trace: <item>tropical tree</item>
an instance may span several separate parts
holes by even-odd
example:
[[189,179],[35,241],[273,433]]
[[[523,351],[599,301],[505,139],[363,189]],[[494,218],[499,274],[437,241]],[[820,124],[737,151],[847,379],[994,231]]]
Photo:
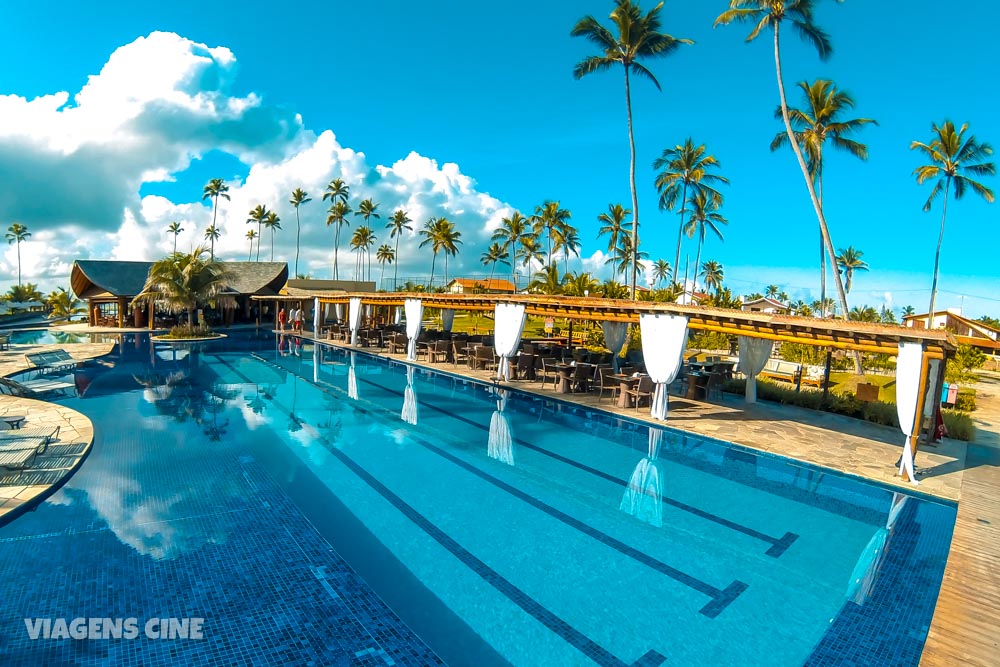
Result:
[[879,322],[886,324],[893,324],[897,323],[897,320],[895,314],[892,309],[887,306],[883,305],[879,311]]
[[658,285],[660,284],[670,276],[671,272],[671,266],[665,259],[659,259],[654,262],[652,272],[653,270],[653,275],[656,280]]
[[[689,238],[696,234],[698,235],[698,242],[695,266],[700,266],[701,251],[704,244],[707,229],[709,229],[718,237],[720,241],[724,240],[719,225],[728,224],[728,220],[718,212],[722,200],[719,196],[714,196],[703,190],[698,190],[690,197],[689,202],[691,209],[691,215],[685,227],[685,232]],[[694,290],[697,291],[697,272],[696,270]]]
[[[511,216],[502,219],[500,226],[492,233],[491,240],[500,243],[504,251],[508,253],[513,253],[515,259],[520,256],[520,249],[524,238],[532,236],[532,232],[528,220],[519,212],[515,211]],[[512,283],[516,292],[517,285],[516,262],[511,264],[512,270]]]
[[183,231],[183,229],[180,222],[174,221],[169,224],[168,226],[167,232],[174,234],[173,245],[173,252],[176,253],[177,236]]
[[[570,34],[586,38],[601,50],[602,54],[588,57],[576,64],[573,71],[574,77],[579,79],[591,73],[608,70],[618,64],[623,65],[625,77],[625,91],[630,158],[629,177],[634,215],[632,229],[631,247],[638,248],[639,212],[635,176],[635,149],[630,88],[630,73],[649,80],[661,91],[660,85],[654,76],[640,61],[657,57],[664,57],[674,52],[683,44],[693,44],[689,39],[678,39],[661,32],[660,12],[663,6],[663,1],[643,16],[637,2],[630,0],[616,0],[610,18],[617,31],[617,36],[598,22],[593,16],[587,16],[577,22]],[[631,276],[631,289],[634,297],[637,277],[638,256],[632,261]]]
[[600,284],[589,272],[581,272],[577,274],[568,274],[564,277],[564,281],[562,290],[564,294],[572,296],[584,296],[597,295],[600,288]]
[[567,225],[571,215],[570,211],[560,208],[559,202],[549,200],[535,208],[535,212],[531,219],[534,234],[539,237],[545,232],[547,239],[547,257],[551,264],[553,250],[553,240],[562,229]]
[[59,287],[58,289],[51,292],[45,301],[50,310],[48,316],[49,319],[69,319],[74,315],[86,312],[85,308],[79,305],[80,303],[74,294],[63,287]]
[[927,144],[915,141],[910,146],[911,150],[918,150],[931,160],[930,164],[917,167],[913,172],[919,185],[931,179],[937,180],[922,210],[929,212],[933,202],[940,192],[945,194],[938,241],[936,248],[927,328],[930,328],[935,306],[940,254],[946,220],[948,196],[952,191],[957,201],[970,189],[991,204],[994,200],[994,191],[971,177],[993,176],[996,172],[995,164],[984,160],[994,153],[990,144],[978,142],[974,135],[965,136],[969,126],[965,122],[957,132],[953,122],[947,119],[942,125],[932,124],[932,141]]
[[383,244],[376,250],[376,258],[381,267],[380,285],[384,282],[384,276],[385,264],[390,264],[394,262],[396,252],[392,247],[387,244]]
[[865,271],[869,271],[869,266],[860,258],[864,255],[863,251],[856,250],[852,245],[845,249],[839,249],[836,259],[838,270],[843,272],[845,276],[845,289],[848,294],[851,290],[854,271],[858,270]]
[[20,245],[22,241],[26,241],[31,235],[26,226],[20,223],[13,223],[8,229],[5,236],[9,244],[17,243],[18,275],[18,285],[21,285],[21,266]]
[[264,205],[259,204],[249,212],[249,216],[245,223],[250,224],[257,224],[257,254],[256,259],[259,263],[260,247],[260,243],[262,227],[264,221],[267,217],[269,212]]
[[[867,160],[868,154],[867,146],[847,137],[869,124],[878,124],[874,120],[866,118],[842,119],[842,115],[855,106],[853,98],[845,91],[837,90],[833,81],[818,79],[811,84],[806,81],[798,82],[805,104],[801,109],[790,107],[788,113],[795,138],[806,154],[808,168],[816,190],[820,208],[823,209],[823,148],[828,138],[835,148],[842,150],[861,160]],[[821,229],[820,233],[821,303],[826,301],[826,255]],[[788,132],[779,132],[770,143],[772,152],[788,144]],[[780,106],[775,112],[776,118],[783,118]]]
[[[753,28],[745,41],[752,41],[768,28],[772,29],[775,67],[781,112],[788,138],[806,184],[820,227],[827,258],[833,266],[835,262],[835,254],[827,223],[814,184],[813,179],[799,143],[795,138],[784,88],[780,52],[780,28],[783,22],[789,21],[803,39],[815,47],[821,60],[826,60],[833,51],[828,35],[813,21],[813,13],[816,0],[730,0],[729,8],[717,18],[714,25],[727,25],[734,22],[753,23]],[[845,290],[839,272],[833,272],[835,284],[845,320],[848,310]],[[855,355],[855,369],[857,373],[864,374],[859,355]]]
[[[399,240],[404,231],[412,231],[411,220],[406,212],[402,209],[397,209],[390,220],[386,223],[386,228],[390,230],[390,238],[395,240],[395,247],[393,255],[393,260],[398,254],[398,248]],[[394,267],[394,278],[393,289],[395,291],[398,274],[398,262]]]
[[433,255],[429,285],[433,287],[433,277],[437,254],[444,251],[445,255],[445,279],[447,283],[447,257],[457,255],[458,247],[462,242],[460,238],[462,234],[455,229],[455,224],[443,217],[429,219],[418,233],[424,240],[420,242],[419,247],[430,245],[432,249]]
[[605,260],[605,264],[611,264],[616,273],[623,274],[627,271],[630,266],[642,260],[648,259],[648,254],[644,251],[634,252],[632,243],[633,237],[629,235],[624,235],[619,238],[619,244],[615,249],[613,253]]
[[776,299],[780,291],[780,287],[774,284],[770,284],[766,286],[764,294],[766,298]]
[[329,183],[322,197],[323,201],[329,200],[331,205],[328,210],[327,225],[335,224],[334,280],[339,278],[338,267],[338,256],[340,232],[341,227],[349,224],[346,216],[350,214],[352,210],[348,203],[350,187],[340,178],[336,178]]
[[491,266],[491,271],[489,281],[487,285],[491,286],[497,262],[510,266],[510,253],[499,242],[494,241],[482,255],[480,259],[482,264]]
[[[221,237],[221,231],[214,225],[211,225],[204,231],[203,238],[210,242],[210,259],[214,259],[214,242]],[[175,239],[175,246],[176,244],[176,237]]]
[[911,305],[907,305],[901,309],[901,313],[902,317],[911,316],[915,314],[915,308]]
[[865,305],[867,306],[856,306],[849,311],[848,319],[853,321],[868,322],[872,323],[879,322],[879,314],[873,307]]
[[263,221],[264,226],[271,231],[271,246],[270,261],[274,262],[274,238],[275,230],[281,229],[280,219],[274,211],[269,211]]
[[542,266],[545,256],[541,244],[537,236],[533,234],[528,234],[521,237],[519,245],[515,251],[515,260],[520,262],[524,267],[527,275],[531,276],[531,263],[535,262]]
[[716,290],[716,294],[719,295],[724,279],[724,268],[720,263],[714,260],[709,260],[701,265],[701,275],[707,288]]
[[679,203],[681,207],[674,267],[673,281],[678,283],[676,273],[679,268],[680,250],[690,192],[691,196],[702,194],[709,198],[722,198],[717,186],[730,182],[725,177],[708,172],[722,166],[714,155],[708,154],[705,144],[696,145],[690,136],[684,143],[664,150],[660,158],[653,162],[653,168],[661,171],[653,182],[660,194],[659,203],[660,210],[673,210]]
[[[359,274],[363,278],[370,280],[370,249],[376,242],[376,237],[372,229],[367,224],[355,229],[350,242],[351,247],[358,252],[356,275],[356,281]],[[367,260],[367,278],[365,278],[365,260]]]
[[[216,228],[218,207],[218,201],[220,197],[228,201],[231,197],[228,195],[229,187],[222,179],[217,178],[213,178],[204,186],[202,199],[211,198],[213,203],[213,218],[211,228]],[[211,259],[214,260],[214,242],[217,237],[211,238],[210,255]]]
[[296,188],[291,194],[291,198],[289,201],[295,209],[296,217],[296,250],[294,275],[298,276],[298,265],[300,249],[300,223],[299,208],[303,203],[307,203],[312,200],[305,191],[300,188]]
[[248,261],[252,260],[254,241],[257,237],[257,233],[256,230],[251,229],[246,232],[246,237],[250,242],[250,250],[248,256]]
[[607,251],[609,255],[613,253],[618,246],[621,237],[629,233],[629,225],[624,220],[631,214],[631,210],[623,208],[621,204],[608,204],[608,211],[597,216],[601,225],[598,231],[598,238],[605,235],[608,235],[608,242]]
[[37,285],[29,282],[24,284],[12,285],[4,297],[7,301],[17,303],[22,303],[34,301],[43,301],[44,298]]
[[578,230],[572,225],[565,223],[555,230],[553,236],[553,252],[562,254],[564,259],[565,267],[565,273],[569,273],[568,263],[569,259],[573,254],[579,257],[582,246],[579,236]]
[[204,259],[204,254],[209,250],[203,246],[195,249],[189,254],[175,253],[152,264],[142,290],[132,301],[133,306],[146,300],[172,313],[188,312],[188,323],[193,325],[195,311],[199,305],[205,305],[211,302],[218,306],[235,306],[235,300],[227,290],[232,278],[224,263]]
[[374,201],[370,198],[363,200],[358,206],[358,208],[353,215],[363,217],[365,221],[365,224],[370,226],[370,218],[380,219],[380,215],[377,211],[379,204],[372,202]]
[[612,279],[609,279],[600,285],[599,290],[602,297],[610,299],[624,299],[629,298],[630,291],[628,287]]
[[529,282],[528,287],[529,292],[551,295],[561,294],[562,290],[563,280],[560,276],[556,265],[551,263],[534,274],[532,281]]

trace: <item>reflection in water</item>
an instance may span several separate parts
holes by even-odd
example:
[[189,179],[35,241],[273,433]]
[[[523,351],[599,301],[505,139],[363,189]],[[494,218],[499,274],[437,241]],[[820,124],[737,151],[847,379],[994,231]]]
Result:
[[660,472],[655,461],[659,453],[663,433],[660,429],[649,428],[648,455],[638,463],[630,479],[620,504],[620,510],[656,527],[662,527],[662,489]]
[[413,380],[415,370],[413,366],[407,366],[406,374],[407,376],[407,382],[404,391],[404,399],[401,414],[401,419],[405,422],[412,425],[417,425],[418,421],[418,404],[415,390]]
[[885,528],[880,528],[873,536],[864,550],[851,575],[846,596],[857,604],[862,605],[870,598],[891,540],[895,525],[901,511],[910,498],[898,492],[894,492]]
[[514,466],[513,443],[511,424],[505,412],[508,395],[507,391],[503,389],[496,389],[496,409],[493,413],[491,419],[488,440],[488,456],[509,465]]
[[349,354],[348,381],[348,397],[355,400],[359,399],[358,390],[358,385],[355,367],[356,353],[352,350]]

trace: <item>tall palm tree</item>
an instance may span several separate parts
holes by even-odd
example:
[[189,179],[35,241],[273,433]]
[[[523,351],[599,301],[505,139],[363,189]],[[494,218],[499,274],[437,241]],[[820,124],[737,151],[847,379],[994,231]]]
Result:
[[[213,178],[204,186],[202,199],[211,198],[213,202],[213,219],[211,227],[216,229],[218,206],[218,201],[220,197],[228,201],[231,197],[228,195],[229,187],[222,179],[217,178]],[[210,257],[214,262],[214,244],[215,238],[211,238]]]
[[[660,31],[661,24],[659,14],[663,6],[663,1],[643,16],[637,2],[631,0],[616,0],[610,18],[617,30],[617,37],[592,16],[587,16],[577,22],[571,32],[571,36],[582,36],[602,50],[601,55],[587,57],[575,65],[573,73],[576,80],[595,72],[609,70],[617,64],[623,65],[625,77],[625,91],[630,158],[630,183],[634,215],[631,244],[633,248],[638,248],[639,215],[635,175],[635,148],[630,89],[630,74],[649,79],[661,91],[660,85],[652,73],[639,60],[664,57],[674,52],[683,44],[694,44],[691,40],[675,38]],[[634,299],[637,274],[637,261],[633,261],[631,273],[631,287]]]
[[543,265],[545,256],[540,242],[537,236],[533,234],[525,234],[520,239],[519,244],[515,251],[514,257],[515,261],[519,261],[524,267],[526,275],[531,276],[531,265],[533,261]]
[[665,259],[657,259],[653,265],[653,275],[656,280],[658,285],[670,276],[671,272],[671,266]]
[[717,296],[720,294],[724,279],[724,270],[722,265],[718,262],[714,260],[710,260],[701,265],[701,275],[704,280],[705,286],[710,289],[715,288]]
[[296,249],[294,274],[297,278],[298,274],[298,266],[300,247],[300,223],[299,208],[303,203],[307,203],[312,200],[305,191],[300,188],[296,188],[291,194],[291,198],[289,201],[295,209],[296,217]]
[[356,216],[361,216],[364,218],[366,225],[370,225],[370,218],[380,219],[381,216],[377,212],[379,204],[375,203],[369,198],[360,202],[357,209],[354,214]]
[[392,247],[387,244],[383,244],[376,250],[376,258],[381,267],[380,285],[384,282],[384,276],[385,264],[391,264],[395,261],[396,252]]
[[549,264],[534,274],[533,279],[529,282],[528,287],[529,292],[553,295],[562,293],[563,282],[563,278],[559,276],[558,267],[554,264]]
[[[869,124],[878,124],[874,120],[866,118],[842,119],[842,115],[855,106],[854,100],[847,92],[837,89],[831,80],[818,79],[811,84],[806,81],[798,82],[805,103],[802,109],[790,107],[788,112],[796,139],[805,152],[810,173],[816,189],[820,207],[823,208],[823,146],[829,138],[833,146],[848,153],[861,160],[867,160],[868,154],[867,146],[847,137]],[[826,302],[826,254],[821,230],[820,236],[821,302]],[[788,143],[788,132],[779,132],[771,142],[772,152]],[[775,112],[776,118],[782,118],[780,106]]]
[[348,203],[350,188],[341,178],[336,178],[329,183],[322,197],[323,201],[329,200],[331,205],[328,210],[327,225],[335,224],[334,280],[339,278],[338,261],[339,242],[341,227],[349,224],[346,217],[352,210]]
[[263,222],[267,217],[269,212],[264,205],[259,204],[254,208],[250,210],[246,224],[257,224],[257,254],[256,259],[259,263],[260,247],[260,242]]
[[579,257],[582,246],[577,228],[565,222],[564,224],[555,229],[553,235],[553,253],[562,253],[564,259],[565,273],[569,273],[568,263],[569,259],[573,254]]
[[712,169],[718,168],[722,166],[715,156],[708,153],[705,144],[696,145],[690,136],[683,143],[664,150],[661,156],[653,162],[653,169],[661,171],[653,182],[659,193],[659,209],[664,210],[672,210],[680,203],[680,219],[675,256],[673,282],[678,282],[676,272],[679,268],[680,251],[689,197],[689,189],[692,196],[699,193],[721,198],[718,186],[730,182],[725,177],[708,172]]
[[176,253],[177,251],[176,247],[177,241],[177,237],[183,230],[180,222],[174,221],[168,225],[168,233],[172,233],[174,235],[173,244],[173,252]]
[[50,293],[44,302],[49,306],[50,310],[48,316],[49,319],[68,319],[77,314],[86,312],[85,308],[80,306],[79,299],[71,292],[62,286]]
[[994,152],[989,144],[978,142],[974,135],[965,136],[969,126],[966,122],[957,132],[953,122],[947,119],[942,125],[932,124],[932,141],[928,144],[915,141],[910,145],[911,150],[918,149],[933,162],[916,168],[913,173],[919,185],[931,179],[938,179],[922,209],[927,213],[938,194],[945,193],[939,236],[936,248],[927,328],[930,328],[934,312],[938,277],[940,252],[944,233],[949,193],[953,191],[956,200],[960,200],[968,188],[990,203],[994,201],[994,191],[969,176],[979,177],[996,175],[995,163],[983,161]]
[[15,222],[9,227],[5,236],[9,244],[17,243],[18,273],[18,286],[21,286],[21,266],[20,245],[22,241],[26,241],[31,235],[26,226],[20,223]]
[[153,302],[171,313],[187,312],[189,325],[195,323],[194,312],[198,306],[213,302],[217,307],[234,306],[236,301],[227,290],[232,278],[224,263],[211,260],[205,260],[203,256],[207,249],[202,245],[189,254],[175,253],[152,264],[142,290],[131,303]]
[[[821,230],[828,260],[833,265],[835,261],[835,254],[827,223],[807,164],[801,147],[795,137],[788,109],[783,80],[780,53],[780,25],[787,20],[792,24],[801,37],[815,47],[821,60],[826,60],[833,51],[828,35],[813,21],[813,13],[816,0],[730,0],[729,9],[716,18],[714,25],[727,25],[734,22],[748,22],[755,25],[745,41],[752,41],[768,28],[772,29],[775,67],[782,117],[789,140],[807,187]],[[845,320],[848,310],[845,290],[839,272],[833,272],[835,284]],[[859,355],[855,355],[855,369],[858,374],[864,374]]]
[[[214,242],[221,237],[221,232],[214,224],[211,225],[204,231],[203,238],[211,243],[210,258],[214,262]],[[176,254],[176,246],[174,251]],[[176,237],[175,242],[176,244]]]
[[540,237],[544,232],[547,237],[547,254],[550,264],[553,250],[553,241],[563,227],[568,224],[571,215],[570,211],[560,208],[559,202],[548,200],[535,208],[535,212],[531,219],[534,233]]
[[633,237],[629,235],[622,235],[619,240],[619,244],[615,249],[613,253],[605,260],[605,264],[612,264],[613,270],[617,273],[623,274],[627,272],[630,266],[648,258],[648,253],[642,251],[634,252],[632,244]]
[[773,299],[777,299],[780,291],[780,287],[774,284],[770,284],[766,286],[764,294],[765,297]]
[[597,295],[600,288],[600,284],[589,272],[581,272],[578,274],[566,274],[563,284],[562,293],[571,296],[584,296]]
[[915,309],[912,305],[908,305],[901,309],[901,316],[904,317],[911,316],[915,314]]
[[367,279],[370,279],[370,248],[376,243],[376,237],[372,229],[367,224],[355,229],[350,242],[351,247],[358,252],[356,267],[355,280],[360,273],[361,278],[365,279],[365,261],[367,258]]
[[[390,230],[390,238],[395,240],[395,249],[393,255],[393,260],[398,254],[398,246],[400,238],[404,231],[412,231],[411,220],[406,212],[402,209],[397,209],[390,220],[386,223],[386,228]],[[393,290],[395,290],[398,276],[398,261],[394,266],[394,279]]]
[[419,236],[423,237],[423,240],[419,243],[418,247],[424,247],[430,245],[433,253],[431,270],[428,282],[428,289],[433,289],[433,278],[437,255],[441,248],[439,242],[438,227],[438,222],[441,218],[430,218],[418,232]]
[[488,288],[491,286],[497,262],[510,266],[510,253],[498,242],[494,241],[480,257],[482,265],[491,265],[491,271],[489,280],[487,284]]
[[[533,235],[528,220],[519,212],[515,211],[508,217],[502,218],[500,226],[492,233],[491,240],[500,243],[504,251],[514,254],[515,258],[520,257],[519,252],[523,238]],[[515,293],[517,288],[516,262],[512,262],[512,282]]]
[[843,271],[845,278],[845,289],[848,294],[851,291],[853,275],[856,270],[869,271],[869,265],[860,258],[864,255],[863,251],[856,250],[852,245],[845,249],[839,249],[836,258],[838,270]]
[[[695,192],[689,200],[691,215],[685,228],[685,232],[690,239],[696,232],[699,236],[696,258],[695,267],[700,266],[701,251],[704,243],[707,229],[709,229],[718,237],[720,241],[724,240],[718,225],[728,224],[728,220],[719,213],[718,209],[721,204],[721,197],[713,196],[703,190]],[[697,291],[697,270],[695,273],[694,290]]]
[[251,229],[246,232],[246,237],[250,242],[250,250],[248,256],[248,261],[252,260],[254,241],[257,237],[257,233],[256,230]]
[[274,262],[274,235],[276,229],[281,229],[280,219],[274,211],[269,211],[263,221],[264,226],[271,231],[271,254],[270,261]]
[[608,205],[608,211],[598,215],[598,222],[603,223],[598,231],[598,238],[604,235],[608,235],[608,245],[607,250],[609,257],[619,245],[620,238],[628,232],[629,227],[625,220],[631,214],[631,210],[625,208],[619,203]]

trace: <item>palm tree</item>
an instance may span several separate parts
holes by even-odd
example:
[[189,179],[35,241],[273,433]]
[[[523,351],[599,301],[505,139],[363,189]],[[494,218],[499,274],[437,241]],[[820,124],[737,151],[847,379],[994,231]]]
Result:
[[298,265],[300,245],[300,225],[299,206],[312,200],[302,188],[296,188],[291,194],[291,198],[289,201],[295,209],[296,215],[296,249],[294,275],[298,277]]
[[944,201],[939,236],[936,248],[927,328],[930,328],[935,306],[940,254],[945,225],[949,192],[953,191],[956,200],[960,200],[968,188],[990,203],[995,200],[992,190],[969,176],[991,176],[996,174],[995,163],[983,161],[993,153],[991,145],[977,141],[974,135],[965,136],[969,125],[964,123],[957,133],[953,122],[947,119],[942,125],[932,124],[932,141],[928,144],[915,141],[910,145],[911,150],[920,149],[933,163],[918,167],[913,172],[919,185],[931,179],[938,179],[933,188],[923,208],[925,212],[929,211],[935,198],[943,191]]
[[[395,239],[395,249],[393,255],[393,260],[398,254],[398,244],[404,230],[408,231],[412,231],[411,220],[404,209],[397,209],[394,213],[392,217],[386,225],[386,228],[390,230],[390,238]],[[393,290],[395,290],[398,276],[398,262],[394,267],[394,281]]]
[[[706,234],[706,229],[710,229],[718,237],[720,241],[724,240],[718,225],[728,224],[728,220],[717,211],[722,202],[721,197],[712,196],[702,189],[694,193],[689,201],[691,208],[691,215],[685,228],[687,234],[690,239],[696,232],[699,238],[696,256],[695,268],[700,266],[700,257]],[[697,271],[695,272],[694,290],[697,291]]]
[[376,250],[376,258],[381,267],[380,285],[384,282],[384,272],[386,263],[392,264],[395,261],[396,252],[392,247],[387,244],[383,244]]
[[848,316],[848,320],[874,323],[880,321],[878,312],[872,306],[861,306],[852,308]]
[[31,235],[26,226],[20,223],[15,222],[9,227],[5,236],[9,244],[17,243],[18,273],[18,286],[21,286],[21,266],[20,245],[22,241],[26,241]]
[[[509,253],[513,252],[516,259],[520,256],[519,251],[524,238],[532,235],[528,219],[516,211],[508,217],[503,218],[500,225],[492,234],[491,241],[500,242],[503,250]],[[515,293],[517,288],[516,262],[512,264],[512,282]]]
[[531,219],[535,235],[540,237],[544,231],[547,236],[547,256],[550,262],[553,250],[553,239],[564,226],[568,224],[571,214],[569,210],[559,208],[559,202],[549,200],[535,208],[535,212]]
[[671,266],[666,260],[658,259],[653,265],[653,275],[656,280],[658,285],[670,275],[671,271]]
[[326,222],[327,225],[336,224],[335,233],[334,279],[338,279],[338,257],[340,230],[341,227],[348,224],[346,217],[352,210],[348,203],[350,187],[340,178],[336,178],[329,183],[322,197],[323,201],[329,200],[331,204]]
[[520,238],[519,245],[515,251],[515,260],[520,262],[524,267],[526,275],[531,275],[531,264],[533,261],[543,265],[545,257],[538,237],[533,234],[526,234]]
[[263,222],[269,213],[264,205],[258,204],[255,208],[250,211],[248,219],[246,221],[247,224],[257,224],[257,261],[259,261],[260,247],[261,229]]
[[177,236],[183,231],[183,229],[180,222],[174,221],[168,225],[168,233],[172,233],[174,235],[173,244],[173,252],[176,253]]
[[252,260],[254,241],[257,237],[257,233],[256,230],[251,229],[246,232],[246,237],[250,242],[250,250],[248,256],[248,261]]
[[564,277],[563,294],[574,296],[582,296],[597,295],[601,284],[588,272],[580,272],[578,275],[568,274]]
[[[222,179],[213,178],[204,186],[202,199],[211,198],[213,202],[213,221],[211,227],[215,229],[217,220],[218,202],[220,197],[228,201],[230,197],[228,194],[229,188]],[[216,237],[211,239],[210,257],[214,262],[214,242]]]
[[[780,27],[783,21],[790,21],[801,37],[815,47],[821,60],[826,60],[833,51],[828,35],[813,22],[813,13],[816,0],[730,0],[730,8],[717,18],[714,25],[727,25],[733,22],[751,22],[754,26],[745,41],[752,41],[767,27],[772,28],[775,66],[781,112],[789,140],[807,187],[820,226],[827,257],[831,264],[835,264],[835,254],[827,223],[807,164],[800,145],[795,138],[786,98],[783,80],[780,53]],[[848,310],[845,290],[838,271],[833,273],[843,315],[846,320]],[[858,374],[863,374],[859,355],[855,355],[855,369]]]
[[908,305],[901,309],[901,313],[902,317],[912,316],[916,313],[915,309],[912,305]]
[[175,253],[152,264],[142,291],[132,301],[133,305],[145,301],[152,302],[172,313],[187,312],[189,325],[195,323],[194,312],[198,306],[212,302],[221,307],[235,305],[235,299],[226,291],[232,278],[224,263],[204,260],[203,256],[207,249],[203,246],[195,249],[189,254]]
[[563,254],[565,266],[565,272],[569,274],[568,261],[571,255],[575,255],[579,257],[582,246],[577,229],[568,223],[565,223],[554,230],[553,237],[553,252]]
[[455,224],[441,217],[440,237],[445,256],[445,285],[448,281],[448,275],[449,257],[457,255],[459,249],[458,246],[464,244],[461,240],[461,233],[456,228]]
[[377,213],[377,211],[379,204],[375,203],[369,198],[362,201],[355,212],[355,216],[361,216],[364,218],[366,225],[370,225],[370,218],[380,219],[381,216]]
[[[878,124],[869,118],[841,119],[842,114],[856,106],[853,98],[845,91],[837,90],[832,81],[817,78],[811,85],[806,81],[799,82],[798,86],[802,90],[805,103],[803,109],[789,108],[788,112],[791,123],[794,128],[794,136],[805,152],[810,173],[816,188],[820,207],[823,208],[823,148],[827,139],[831,140],[834,147],[847,152],[861,160],[868,160],[867,145],[848,138],[849,135],[869,124]],[[820,237],[821,284],[821,303],[826,301],[826,254],[821,230]],[[770,150],[774,151],[788,143],[788,132],[779,132],[772,141]],[[782,118],[780,106],[775,112],[776,118]]]
[[77,314],[86,312],[86,309],[79,305],[79,301],[72,292],[62,286],[55,290],[46,298],[45,303],[49,306],[50,310],[48,316],[49,319],[68,319]]
[[623,208],[621,204],[608,204],[608,211],[599,215],[597,220],[602,224],[598,231],[598,238],[604,235],[609,235],[607,251],[609,257],[619,245],[620,238],[624,235],[628,234],[629,226],[625,221],[626,217],[631,214],[631,210]]
[[701,265],[701,276],[703,277],[706,288],[715,289],[718,297],[722,288],[724,278],[724,270],[722,265],[718,262],[714,260],[710,260]]
[[428,282],[428,289],[433,289],[433,278],[437,254],[441,250],[439,230],[439,220],[444,218],[430,218],[418,232],[418,235],[423,237],[423,240],[419,243],[418,247],[424,247],[430,245],[433,253],[431,270]]
[[[639,6],[631,0],[616,0],[610,18],[619,32],[617,38],[592,16],[587,16],[577,22],[571,32],[571,36],[583,36],[602,50],[602,55],[588,57],[576,64],[573,71],[574,77],[578,79],[595,72],[607,70],[620,63],[624,68],[628,133],[630,150],[630,184],[632,199],[633,220],[631,246],[638,249],[639,214],[635,176],[635,149],[630,90],[630,73],[649,79],[661,91],[660,85],[653,75],[639,60],[666,56],[674,52],[683,44],[693,44],[691,40],[675,38],[660,31],[660,12],[664,2],[659,3],[644,16],[641,12]],[[634,298],[637,275],[637,259],[632,263],[631,280],[632,294]]]
[[664,150],[660,158],[653,162],[653,168],[661,171],[653,182],[660,193],[659,206],[660,210],[672,210],[680,203],[680,221],[675,256],[673,281],[678,283],[676,273],[679,269],[680,249],[685,222],[684,218],[689,200],[688,191],[693,195],[700,193],[721,199],[721,195],[716,186],[730,182],[726,178],[715,174],[708,173],[710,169],[722,167],[716,157],[708,153],[704,144],[696,146],[690,136],[684,143]]
[[528,285],[529,292],[551,295],[560,294],[562,291],[563,280],[559,275],[557,266],[554,264],[549,264],[534,274],[532,281]]
[[620,236],[618,248],[617,246],[613,253],[605,260],[605,264],[612,264],[614,272],[623,274],[627,271],[629,267],[644,259],[648,259],[648,254],[644,251],[634,252],[632,244],[633,237],[629,235]]
[[[203,238],[211,243],[210,255],[210,259],[214,260],[214,242],[221,237],[221,231],[214,225],[211,225],[204,231]],[[175,247],[176,245],[176,237],[175,239]],[[176,254],[176,246],[174,251]]]
[[869,266],[861,258],[864,253],[850,246],[846,249],[839,249],[836,258],[838,269],[844,272],[845,276],[845,287],[847,294],[851,291],[853,275],[855,270],[869,271]]
[[780,287],[774,284],[768,284],[765,289],[764,296],[768,298],[775,299],[777,298],[780,291]]
[[263,221],[264,226],[270,230],[271,234],[271,254],[270,261],[274,262],[274,257],[273,253],[274,249],[274,234],[276,229],[281,229],[280,219],[274,211],[269,211]]
[[363,279],[365,276],[365,259],[367,259],[367,279],[370,279],[370,247],[374,245],[376,241],[376,237],[371,228],[367,224],[355,229],[350,242],[351,247],[358,252],[358,256],[356,268],[356,281],[359,273]]
[[487,284],[488,289],[491,285],[497,262],[510,266],[510,253],[498,242],[494,241],[481,256],[481,263],[484,265],[491,265],[491,271],[489,281]]
[[624,299],[629,297],[629,291],[628,287],[612,279],[609,279],[600,285],[599,290],[602,297],[610,299]]

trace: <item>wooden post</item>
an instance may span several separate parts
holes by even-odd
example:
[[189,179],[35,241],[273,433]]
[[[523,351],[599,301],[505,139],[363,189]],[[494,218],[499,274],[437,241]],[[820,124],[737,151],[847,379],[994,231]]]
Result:
[[126,300],[122,297],[118,297],[118,328],[125,328],[125,311],[127,307]]
[[[922,350],[920,378],[918,385],[918,399],[916,408],[915,421],[910,438],[910,445],[914,463],[914,470],[917,468],[915,463],[919,439],[923,421],[923,409],[926,395],[929,365],[929,359],[926,350]],[[910,479],[904,467],[902,478],[906,481],[916,481]]]

